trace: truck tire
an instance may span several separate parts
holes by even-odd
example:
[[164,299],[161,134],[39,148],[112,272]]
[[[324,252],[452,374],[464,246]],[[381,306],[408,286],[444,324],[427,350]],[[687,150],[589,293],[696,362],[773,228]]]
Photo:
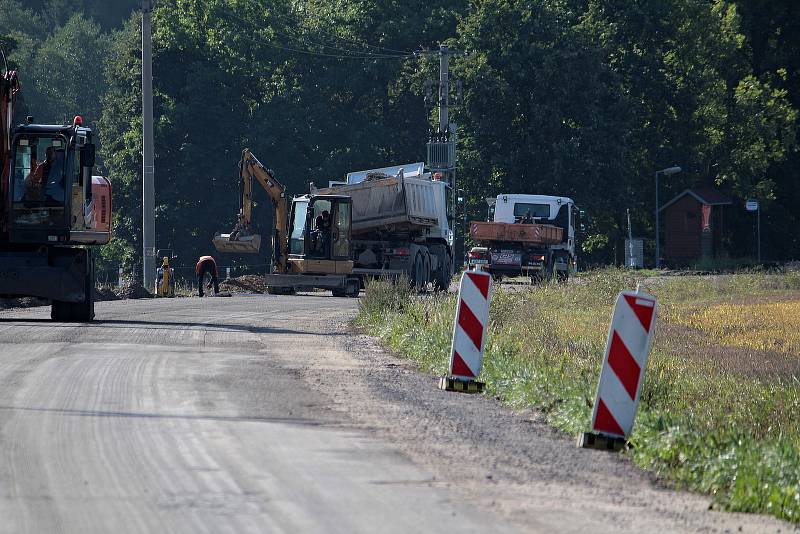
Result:
[[450,267],[452,263],[451,259],[449,255],[445,255],[444,258],[439,257],[439,264],[440,268],[435,272],[434,288],[438,291],[448,291],[452,277]]
[[437,268],[431,274],[434,290],[439,291],[447,291],[452,281],[452,259],[445,245],[441,244],[432,244],[430,247],[430,254],[436,258]]
[[358,298],[360,290],[361,284],[360,280],[357,278],[352,278],[347,280],[345,291],[345,296],[352,298]]
[[[566,283],[569,278],[569,258],[564,254],[560,254],[554,257],[553,267],[554,275],[559,283]],[[555,268],[556,259],[561,259],[567,266],[567,270],[559,270]]]
[[422,253],[418,252],[415,256],[413,264],[411,279],[411,284],[414,289],[421,292],[425,286],[425,262]]
[[95,265],[91,249],[86,249],[85,254],[85,258],[87,262],[87,273],[84,279],[84,300],[80,302],[76,303],[53,300],[51,308],[51,319],[56,321],[69,322],[90,322],[94,319],[95,315],[94,305],[95,301]]
[[423,255],[423,290],[427,290],[428,285],[431,281],[432,276],[431,265],[431,261],[430,254],[426,252]]

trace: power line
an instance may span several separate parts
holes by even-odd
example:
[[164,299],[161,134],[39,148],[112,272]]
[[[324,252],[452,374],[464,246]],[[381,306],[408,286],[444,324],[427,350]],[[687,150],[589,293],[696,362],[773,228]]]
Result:
[[[328,48],[345,53],[342,55],[332,54],[324,52],[317,52],[305,49],[301,49],[265,43],[272,47],[290,51],[326,57],[349,57],[361,59],[410,57],[410,54],[406,55],[390,54],[377,54],[340,48],[311,41],[305,40],[307,44]],[[226,15],[259,30],[263,29],[256,24],[233,13],[227,12]],[[290,39],[299,40],[297,36],[284,33],[271,27],[270,30],[277,35]],[[354,55],[345,55],[347,54],[356,54]]]
[[[398,53],[403,54],[409,54],[413,55],[416,52],[405,50],[401,50],[385,47],[379,45],[375,45],[365,42],[360,42],[344,38],[334,34],[332,34],[331,37],[338,40],[349,44],[353,44],[361,46],[365,46],[369,48],[374,48],[378,50],[378,51],[383,50],[390,52]],[[296,24],[301,24],[301,21],[293,15],[288,16],[293,19]]]
[[[334,50],[343,54],[336,54],[289,47],[263,41],[263,44],[281,50],[323,57],[344,59],[348,58],[353,59],[400,59],[416,56],[415,52],[409,52],[386,54],[380,54],[362,51],[341,48],[330,45],[312,41],[302,38],[304,44],[308,44]],[[260,30],[264,29],[254,23],[228,11],[223,14],[223,16],[229,17],[248,25],[255,29]],[[298,36],[287,34],[273,28],[269,29],[277,35],[296,41],[301,40]]]

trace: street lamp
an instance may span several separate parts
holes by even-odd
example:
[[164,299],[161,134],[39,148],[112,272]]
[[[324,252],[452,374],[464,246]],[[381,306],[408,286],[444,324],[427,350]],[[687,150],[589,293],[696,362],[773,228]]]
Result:
[[659,231],[660,215],[659,192],[659,175],[670,176],[681,172],[683,170],[678,166],[666,168],[655,172],[656,193],[655,198],[655,243],[656,265],[656,269],[660,268],[660,235]]

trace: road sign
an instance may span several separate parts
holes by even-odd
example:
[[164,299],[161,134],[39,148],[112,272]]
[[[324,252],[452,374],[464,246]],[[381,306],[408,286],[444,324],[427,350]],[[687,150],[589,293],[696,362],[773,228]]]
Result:
[[757,200],[750,199],[746,201],[745,206],[746,210],[751,212],[760,210],[759,209],[759,204]]
[[[647,362],[654,333],[657,304],[655,297],[641,292],[621,292],[618,297],[613,313],[591,421],[593,434],[624,441],[629,435],[633,426]],[[587,437],[585,433],[582,444],[586,446]]]
[[479,271],[465,271],[461,278],[451,349],[449,369],[451,375],[442,378],[440,388],[448,390],[471,392],[481,392],[484,384],[475,380],[481,371],[491,292],[492,281],[490,274]]

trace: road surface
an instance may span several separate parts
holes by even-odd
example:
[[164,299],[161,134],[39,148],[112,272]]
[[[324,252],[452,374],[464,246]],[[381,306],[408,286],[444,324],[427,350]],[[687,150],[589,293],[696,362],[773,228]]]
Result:
[[[345,323],[355,313],[356,300],[306,295],[106,302],[98,304],[96,323],[77,325],[49,322],[49,308],[0,311],[0,532],[535,532],[603,530],[634,531],[658,527],[660,531],[787,529],[786,524],[760,517],[706,512],[707,500],[663,489],[623,461],[604,453],[582,451],[528,417],[514,414],[491,399],[436,391],[433,380],[378,349],[367,337],[351,335]],[[613,496],[607,488],[629,483],[631,488]],[[590,470],[575,478],[575,469]]]

